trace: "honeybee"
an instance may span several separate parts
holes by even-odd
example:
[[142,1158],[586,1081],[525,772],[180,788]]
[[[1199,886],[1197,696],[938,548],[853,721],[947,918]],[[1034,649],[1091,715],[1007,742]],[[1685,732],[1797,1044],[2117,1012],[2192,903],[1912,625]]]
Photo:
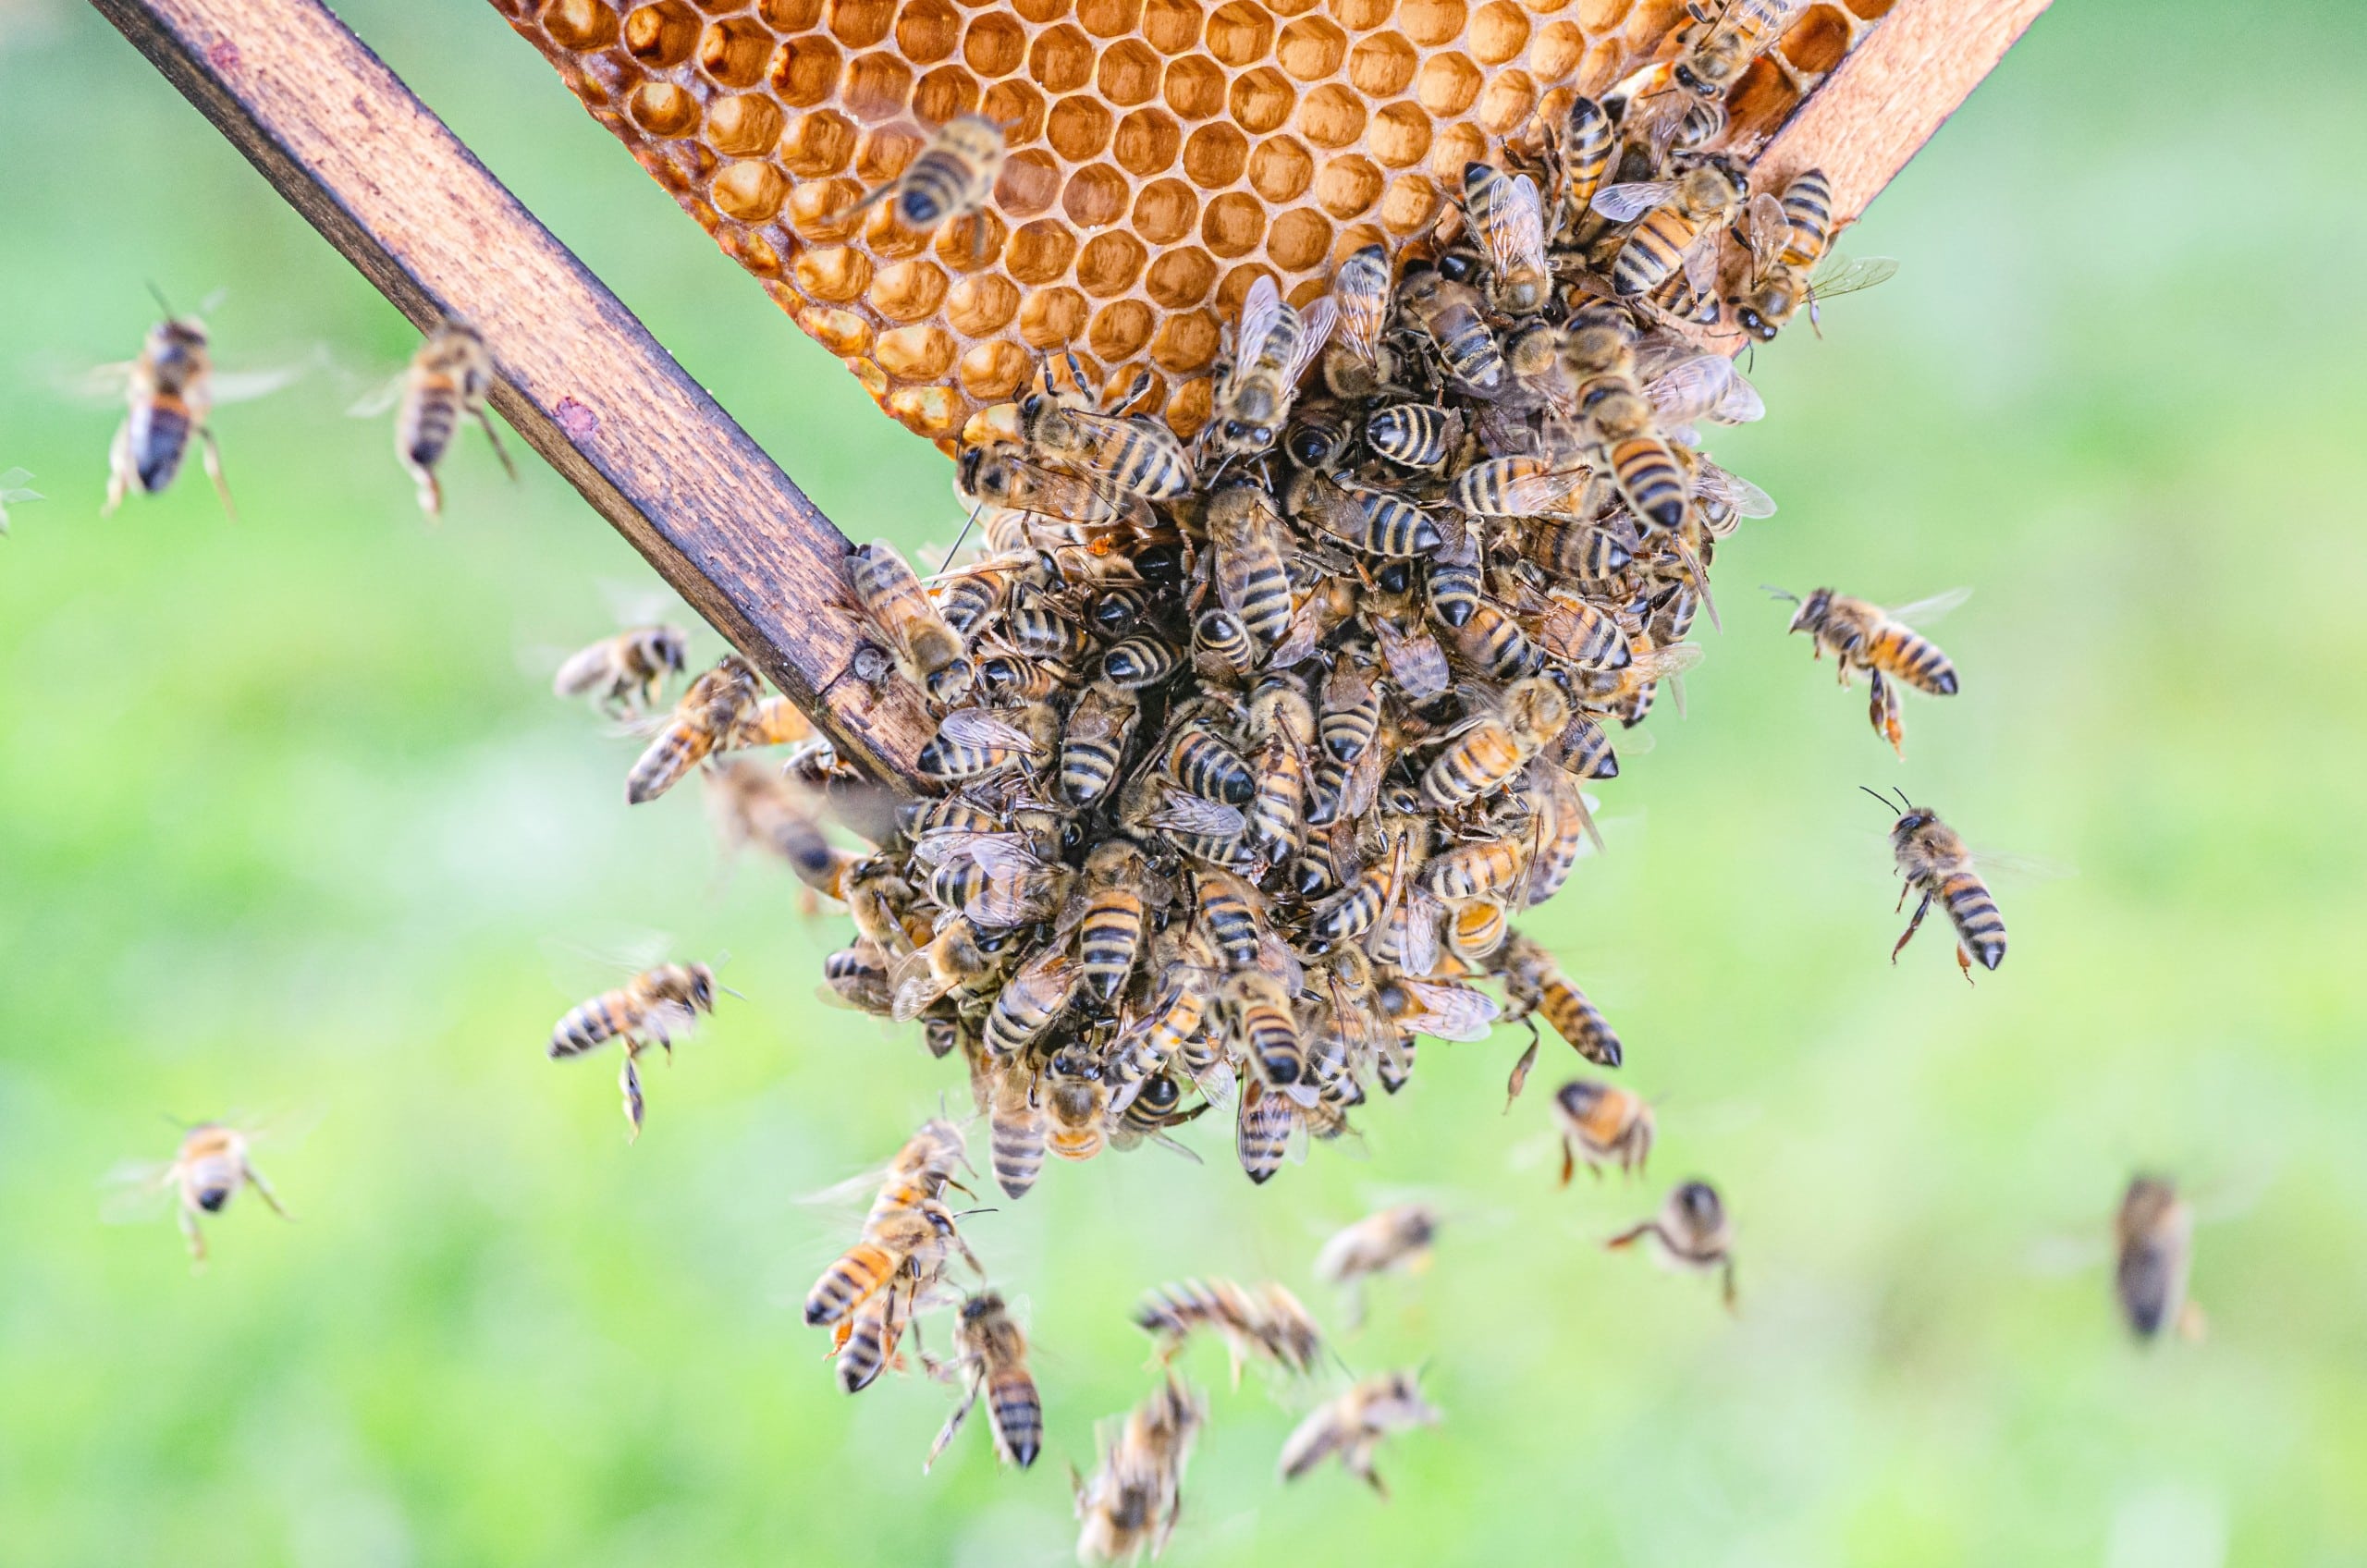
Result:
[[1567,976],[1551,955],[1531,938],[1515,931],[1499,950],[1490,972],[1502,983],[1512,1005],[1504,1016],[1506,1022],[1527,1022],[1540,1012],[1553,1030],[1589,1061],[1614,1069],[1624,1060],[1624,1047],[1602,1015]]
[[1830,651],[1834,655],[1842,685],[1847,686],[1852,670],[1866,670],[1873,690],[1874,728],[1903,756],[1903,734],[1890,689],[1895,681],[1933,695],[1955,695],[1959,685],[1956,668],[1944,654],[1909,623],[1918,617],[1933,617],[1968,598],[1968,590],[1958,590],[1891,611],[1821,587],[1802,600],[1771,588],[1771,592],[1799,605],[1787,631],[1809,633],[1816,658]]
[[897,177],[873,189],[853,203],[832,214],[826,223],[843,223],[877,202],[892,198],[895,216],[909,228],[928,231],[966,217],[972,222],[974,266],[984,263],[990,234],[984,212],[1003,165],[1007,149],[1002,127],[978,114],[960,114],[944,122],[923,149]]
[[885,1288],[866,1297],[834,1324],[833,1343],[837,1378],[842,1390],[850,1395],[862,1391],[890,1367],[902,1367],[896,1350],[917,1308],[920,1286],[901,1273],[891,1278]]
[[1527,878],[1513,902],[1532,908],[1547,900],[1565,884],[1577,860],[1591,847],[1599,853],[1603,844],[1583,793],[1561,768],[1533,763],[1525,792],[1534,822]]
[[30,472],[20,467],[0,472],[0,536],[5,536],[8,530],[8,507],[24,502],[44,500],[45,496],[27,485],[26,482],[33,477]]
[[1432,404],[1392,403],[1374,410],[1366,421],[1365,435],[1375,453],[1403,467],[1420,470],[1433,469],[1445,460],[1460,439],[1464,425],[1460,414]]
[[1480,314],[1481,296],[1468,285],[1452,281],[1434,268],[1409,269],[1397,288],[1398,304],[1436,347],[1449,375],[1469,391],[1483,394],[1501,385],[1507,373],[1501,349]]
[[129,365],[125,382],[128,412],[110,443],[108,495],[101,515],[110,515],[134,487],[150,496],[163,492],[177,474],[192,434],[202,442],[204,468],[227,515],[237,516],[221,469],[216,440],[207,421],[214,400],[215,385],[208,331],[197,317],[175,317],[166,305],[166,317],[149,330],[140,357]]
[[1242,1366],[1250,1359],[1264,1360],[1299,1376],[1311,1375],[1325,1348],[1320,1330],[1296,1298],[1280,1283],[1270,1281],[1251,1291],[1229,1280],[1190,1280],[1164,1285],[1147,1295],[1134,1313],[1134,1323],[1154,1338],[1156,1360],[1162,1365],[1172,1360],[1194,1331],[1207,1329],[1228,1346],[1233,1385],[1237,1388]]
[[963,640],[945,620],[902,557],[884,539],[852,550],[847,562],[848,580],[858,600],[879,631],[905,678],[940,706],[955,705],[967,696],[975,675]]
[[705,798],[719,838],[728,851],[753,842],[784,862],[806,887],[827,897],[844,898],[846,874],[865,857],[830,844],[804,793],[771,768],[742,758],[705,769]]
[[1343,1290],[1347,1298],[1351,1326],[1361,1320],[1363,1280],[1384,1274],[1417,1272],[1429,1266],[1440,1217],[1433,1207],[1418,1202],[1394,1206],[1370,1214],[1334,1234],[1320,1249],[1313,1265],[1316,1277]]
[[1719,1194],[1709,1183],[1695,1179],[1679,1184],[1670,1192],[1657,1216],[1607,1241],[1605,1246],[1617,1251],[1649,1237],[1655,1254],[1664,1267],[1690,1272],[1718,1273],[1723,1303],[1731,1312],[1736,1304],[1731,1224]]
[[1688,0],[1686,10],[1692,20],[1682,38],[1680,51],[1670,68],[1670,76],[1686,91],[1705,99],[1722,98],[1781,32],[1798,6],[1798,0]]
[[1293,475],[1285,493],[1285,506],[1293,517],[1310,528],[1318,529],[1367,554],[1399,557],[1426,556],[1437,549],[1443,539],[1437,523],[1427,512],[1391,493],[1346,485],[1318,471],[1302,469]]
[[1576,386],[1577,406],[1590,435],[1600,462],[1636,517],[1672,535],[1685,526],[1688,510],[1687,474],[1661,430],[1658,414],[1636,378],[1636,364],[1630,335],[1624,323],[1600,318],[1577,325],[1565,339],[1564,364]]
[[683,673],[688,651],[688,632],[670,624],[632,628],[590,644],[566,658],[554,675],[553,691],[560,699],[590,695],[604,712],[617,717],[643,716],[651,710],[668,678]]
[[1175,1075],[1163,1071],[1141,1081],[1139,1087],[1121,1109],[1113,1098],[1114,1121],[1107,1136],[1110,1146],[1124,1152],[1147,1141],[1155,1141],[1197,1164],[1198,1157],[1186,1147],[1167,1135],[1168,1130],[1197,1119],[1209,1109],[1210,1102],[1204,1099],[1187,1109],[1182,1105],[1183,1088]]
[[1403,1035],[1420,1034],[1452,1041],[1476,1041],[1486,1037],[1502,1011],[1494,998],[1464,982],[1448,979],[1417,979],[1401,974],[1383,982],[1375,992],[1380,1008]]
[[1957,961],[1968,983],[1973,960],[1993,972],[2000,966],[2006,950],[2006,929],[1993,896],[1975,869],[1974,857],[1958,834],[1928,809],[1913,806],[1902,793],[1891,837],[1896,868],[1903,881],[1900,908],[1909,893],[1921,893],[1919,906],[1892,951],[1893,963],[1915,933],[1935,900],[1940,903],[1958,936]]
[[1046,1033],[1070,1005],[1084,983],[1084,967],[1064,941],[1045,943],[1015,971],[999,992],[983,1026],[983,1040],[990,1054],[999,1058],[1017,1056],[1023,1048]]
[[251,1186],[271,1210],[284,1219],[291,1218],[251,1158],[251,1146],[258,1134],[253,1129],[209,1121],[187,1127],[173,1161],[127,1168],[110,1176],[122,1186],[117,1197],[131,1200],[119,1211],[110,1209],[107,1219],[152,1216],[162,1193],[171,1193],[177,1220],[190,1256],[192,1270],[202,1269],[209,1254],[201,1225],[201,1215],[219,1215],[242,1186]]
[[1569,700],[1552,680],[1539,676],[1514,683],[1492,709],[1482,709],[1447,733],[1448,745],[1433,759],[1422,777],[1422,793],[1436,806],[1452,809],[1500,789],[1568,725],[1572,714]]
[[1363,1480],[1385,1500],[1389,1490],[1373,1465],[1380,1442],[1392,1432],[1439,1424],[1443,1414],[1423,1398],[1418,1389],[1418,1370],[1403,1370],[1368,1377],[1307,1415],[1285,1440],[1278,1464],[1282,1481],[1295,1480],[1329,1458],[1338,1456],[1348,1472]]
[[933,738],[924,745],[915,761],[916,769],[926,777],[947,780],[975,778],[1024,764],[1045,753],[1044,742],[1024,723],[1034,710],[999,711],[975,707],[954,708],[944,715]]
[[1027,1341],[997,1292],[985,1291],[963,1303],[953,1332],[955,1360],[930,1369],[940,1378],[959,1378],[965,1384],[963,1397],[936,1438],[924,1466],[925,1475],[953,1439],[973,1406],[984,1393],[999,1458],[1022,1470],[1031,1466],[1042,1447],[1043,1415],[1040,1396],[1026,1366]]
[[995,969],[992,958],[980,948],[975,927],[966,916],[951,915],[926,943],[905,952],[891,965],[892,1013],[898,1023],[911,1023],[940,998],[956,991],[967,992],[989,977]]
[[725,655],[714,668],[694,680],[677,703],[672,714],[628,773],[625,792],[629,805],[656,799],[713,752],[722,748],[732,729],[754,711],[761,696],[761,680],[746,659],[735,653]]
[[1520,545],[1523,556],[1556,576],[1586,582],[1603,582],[1628,567],[1641,543],[1633,520],[1624,509],[1594,521],[1580,523],[1532,518]]
[[1218,385],[1208,431],[1213,448],[1227,459],[1268,451],[1284,423],[1300,377],[1330,337],[1339,307],[1328,293],[1299,312],[1282,302],[1270,276],[1262,274],[1248,289],[1226,368]]
[[1235,1147],[1237,1159],[1251,1182],[1261,1185],[1272,1178],[1291,1153],[1294,1139],[1301,1125],[1296,1104],[1281,1092],[1269,1092],[1263,1082],[1254,1077],[1243,1086],[1237,1105]]
[[[1163,425],[1148,420],[1125,419],[1071,406],[1044,386],[1021,400],[1018,410],[1020,435],[1036,454],[1134,495],[1161,500],[1187,495],[1193,486],[1192,464],[1181,442]],[[1072,376],[1077,373],[1071,356]]]
[[395,449],[402,467],[414,479],[420,508],[431,517],[441,514],[442,492],[435,470],[451,445],[463,414],[476,419],[508,475],[514,481],[518,474],[485,407],[497,379],[492,360],[480,334],[465,322],[448,318],[434,329],[414,354],[405,373],[395,423]]
[[1146,1550],[1155,1559],[1165,1550],[1180,1512],[1182,1481],[1198,1430],[1207,1424],[1208,1407],[1199,1392],[1171,1373],[1161,1387],[1128,1415],[1115,1439],[1107,1444],[1092,1477],[1072,1475],[1075,1513],[1082,1522],[1078,1545],[1078,1561],[1087,1563],[1138,1560]]
[[1821,170],[1810,169],[1794,178],[1780,200],[1764,191],[1752,199],[1744,215],[1744,233],[1753,263],[1741,289],[1730,299],[1739,325],[1755,339],[1769,341],[1805,305],[1814,327],[1821,301],[1881,284],[1895,274],[1898,263],[1888,257],[1870,257],[1852,262],[1828,251],[1831,239],[1831,187]]
[[1221,982],[1211,966],[1189,962],[1182,939],[1171,927],[1152,937],[1152,972],[1160,978],[1148,1006],[1122,1028],[1110,1054],[1109,1072],[1121,1097],[1112,1103],[1130,1106],[1134,1097],[1127,1090],[1159,1073],[1188,1043],[1197,1037]]
[[888,957],[877,944],[860,937],[852,946],[826,956],[824,970],[826,987],[823,999],[881,1017],[891,1016],[893,992],[889,981]]
[[1463,172],[1463,202],[1470,229],[1477,234],[1489,257],[1490,301],[1498,311],[1509,315],[1531,315],[1542,310],[1551,297],[1552,279],[1547,263],[1543,202],[1535,181],[1526,175],[1508,175],[1488,164],[1468,161]]
[[2144,1341],[2155,1339],[2171,1325],[2189,1340],[2201,1338],[2201,1314],[2186,1296],[2195,1217],[2171,1180],[2140,1174],[2129,1182],[2115,1217],[2116,1258],[2114,1279],[2115,1298],[2132,1333]]
[[1141,515],[1142,501],[1104,479],[1054,471],[1026,459],[1005,447],[970,447],[962,453],[956,472],[962,493],[983,501],[1064,521],[1086,530],[1107,528]]
[[1592,211],[1615,223],[1634,223],[1611,264],[1610,275],[1613,293],[1624,300],[1650,294],[1680,272],[1697,296],[1715,292],[1719,233],[1743,201],[1736,178],[1717,165],[1705,163],[1689,168],[1672,180],[1634,181],[1604,187],[1592,197]]
[[644,1121],[644,1098],[636,1063],[639,1053],[653,1043],[670,1052],[674,1039],[689,1036],[700,1013],[713,1013],[717,987],[711,966],[704,964],[668,964],[638,974],[626,984],[583,1002],[561,1017],[552,1032],[547,1053],[554,1061],[580,1056],[613,1038],[620,1041],[625,1053],[619,1082],[631,1137],[636,1138]]
[[1654,1118],[1649,1104],[1631,1092],[1601,1081],[1580,1079],[1564,1084],[1556,1093],[1553,1111],[1561,1129],[1563,1161],[1560,1184],[1567,1186],[1580,1159],[1599,1177],[1602,1166],[1615,1162],[1625,1174],[1642,1170],[1654,1138]]
[[1584,95],[1574,95],[1550,142],[1557,210],[1551,227],[1558,231],[1588,212],[1592,198],[1609,166],[1615,145],[1614,124],[1600,104]]
[[1270,494],[1250,480],[1237,479],[1211,489],[1206,508],[1206,523],[1213,557],[1212,579],[1223,607],[1236,617],[1259,649],[1272,648],[1289,629],[1294,606],[1280,539],[1281,526]]
[[917,1197],[877,1206],[865,1225],[861,1239],[825,1269],[804,1301],[804,1319],[811,1327],[836,1324],[901,1279],[926,1285],[940,1277],[947,1257],[957,1251],[974,1271],[984,1275],[974,1255],[956,1231],[952,1216],[938,1198]]
[[[1450,504],[1475,516],[1532,518],[1540,513],[1592,511],[1594,467],[1576,456],[1516,455],[1483,459],[1459,472],[1449,485]],[[1573,504],[1570,498],[1580,494],[1587,497]]]
[[1390,304],[1391,267],[1386,249],[1378,242],[1360,248],[1343,262],[1334,276],[1331,291],[1337,309],[1338,344],[1370,367],[1379,367],[1381,356],[1380,337],[1387,321]]
[[1114,781],[1139,717],[1139,705],[1133,693],[1104,680],[1089,686],[1078,699],[1063,729],[1057,782],[1062,798],[1076,805],[1089,805],[1106,794]]

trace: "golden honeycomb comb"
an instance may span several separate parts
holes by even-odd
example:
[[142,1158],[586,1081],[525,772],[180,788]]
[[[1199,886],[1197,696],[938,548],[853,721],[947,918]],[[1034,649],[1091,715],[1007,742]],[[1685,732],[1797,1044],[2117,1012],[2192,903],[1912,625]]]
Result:
[[[1206,419],[1221,331],[1257,275],[1269,271],[1294,303],[1320,293],[1337,259],[1377,239],[1395,247],[1428,231],[1467,162],[1664,52],[1686,17],[1679,0],[492,0],[552,61],[586,106],[809,334],[846,362],[887,412],[914,432],[947,445],[973,412],[1012,396],[1045,355],[1072,349],[1098,374],[1141,363],[1154,378],[1143,407],[1187,435]],[[979,263],[968,223],[927,234],[902,228],[884,204],[851,220],[839,214],[866,189],[896,176],[947,117],[975,109],[1007,125],[1010,154],[987,214],[990,239]],[[1807,7],[1729,94],[1734,145],[1748,149],[1784,121],[1888,10],[1894,0],[1823,0]]]

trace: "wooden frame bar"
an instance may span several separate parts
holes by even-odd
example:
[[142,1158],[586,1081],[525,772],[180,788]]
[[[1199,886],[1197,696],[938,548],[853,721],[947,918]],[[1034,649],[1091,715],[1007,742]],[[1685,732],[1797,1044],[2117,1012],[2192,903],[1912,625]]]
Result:
[[396,306],[423,329],[448,313],[467,318],[483,332],[502,376],[493,401],[504,416],[700,612],[812,717],[849,759],[898,788],[911,787],[913,759],[933,729],[916,695],[894,680],[877,697],[849,668],[865,624],[843,580],[846,539],[629,312],[319,0],[92,0],[93,5]]

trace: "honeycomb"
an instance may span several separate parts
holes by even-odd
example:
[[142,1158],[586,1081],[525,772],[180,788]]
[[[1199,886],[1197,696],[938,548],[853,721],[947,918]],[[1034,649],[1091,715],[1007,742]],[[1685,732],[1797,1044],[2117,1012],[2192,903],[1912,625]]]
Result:
[[[890,417],[950,450],[969,416],[1014,394],[1043,355],[1073,350],[1094,374],[1147,369],[1152,380],[1142,406],[1189,436],[1207,418],[1222,331],[1257,275],[1270,273],[1293,304],[1318,296],[1336,260],[1377,239],[1395,250],[1428,234],[1464,168],[1579,92],[1597,93],[1669,48],[1686,18],[1681,0],[491,0],[511,25],[541,49],[588,108],[811,336],[842,360]],[[902,227],[885,203],[849,219],[838,215],[868,189],[898,175],[945,119],[974,110],[1008,126],[1009,158],[988,207],[983,259],[967,223],[924,234]],[[1732,144],[1747,149],[1781,125],[1893,2],[1821,0],[1804,10],[1729,94]]]

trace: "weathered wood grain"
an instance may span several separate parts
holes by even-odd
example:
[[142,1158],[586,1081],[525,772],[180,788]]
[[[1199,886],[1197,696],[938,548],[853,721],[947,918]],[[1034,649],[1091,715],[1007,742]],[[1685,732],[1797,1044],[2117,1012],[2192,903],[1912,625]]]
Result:
[[423,328],[448,313],[468,318],[483,332],[502,375],[494,401],[505,418],[705,616],[819,724],[848,757],[886,780],[904,787],[931,726],[916,697],[897,681],[878,699],[849,671],[864,626],[840,566],[848,542],[609,291],[500,184],[402,82],[317,0],[92,0],[93,5],[396,306]]

